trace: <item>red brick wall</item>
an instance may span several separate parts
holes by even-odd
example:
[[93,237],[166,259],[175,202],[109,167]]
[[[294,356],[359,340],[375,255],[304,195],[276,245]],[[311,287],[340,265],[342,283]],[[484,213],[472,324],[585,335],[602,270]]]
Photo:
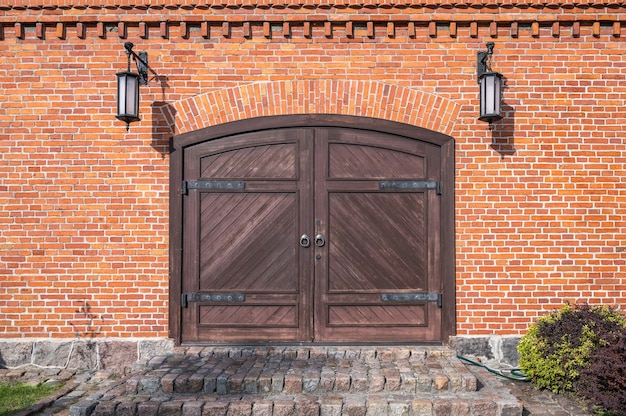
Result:
[[[626,146],[621,127],[626,125],[626,8],[619,2],[522,2],[508,1],[497,7],[470,0],[454,8],[449,1],[424,1],[409,7],[383,2],[318,6],[317,0],[290,7],[235,0],[220,6],[194,6],[192,1],[140,2],[153,6],[135,7],[133,1],[37,0],[20,7],[0,7],[0,327],[1,337],[167,337],[169,136],[222,122],[262,115],[327,112],[377,117],[414,124],[452,135],[456,139],[457,334],[522,334],[533,319],[569,300],[618,305],[626,303]],[[122,44],[128,40],[149,53],[150,83],[142,88],[141,122],[132,124],[129,133],[115,117],[115,73],[127,67]],[[506,77],[505,118],[490,131],[477,117],[476,53],[490,40],[496,43],[492,66]]]

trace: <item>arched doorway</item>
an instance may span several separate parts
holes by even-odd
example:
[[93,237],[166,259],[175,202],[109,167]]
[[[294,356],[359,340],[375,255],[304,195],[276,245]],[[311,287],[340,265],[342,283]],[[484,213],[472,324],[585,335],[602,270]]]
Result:
[[252,119],[211,127],[175,137],[172,157],[171,252],[171,279],[170,302],[172,335],[181,343],[321,342],[439,342],[454,333],[454,174],[453,141],[449,136],[409,125],[368,118],[322,115],[298,115]]

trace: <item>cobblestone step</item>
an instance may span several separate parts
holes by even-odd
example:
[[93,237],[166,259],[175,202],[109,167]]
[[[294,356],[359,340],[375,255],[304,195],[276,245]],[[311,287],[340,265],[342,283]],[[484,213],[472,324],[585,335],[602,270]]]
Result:
[[205,349],[175,356],[157,357],[150,362],[151,372],[129,379],[126,384],[128,394],[164,394],[179,393],[183,394],[204,393],[223,395],[244,393],[249,394],[287,394],[310,393],[314,394],[399,392],[410,393],[445,391],[451,392],[476,391],[476,378],[455,356],[439,348],[385,348],[270,348],[251,349]]
[[382,416],[391,415],[522,416],[522,403],[499,383],[480,381],[457,357],[453,350],[442,347],[259,347],[255,348],[184,348],[169,356],[154,357],[141,372],[103,392],[92,395],[71,407],[71,416],[112,415],[179,415],[184,416],[219,415],[230,416],[267,415],[311,415],[315,416],[349,415]]
[[207,415],[214,416],[292,416],[337,416],[342,415],[361,416],[451,416],[515,416],[522,415],[522,405],[515,399],[485,396],[476,394],[460,394],[454,395],[439,395],[435,397],[431,395],[373,394],[350,394],[338,396],[312,396],[308,395],[267,397],[255,396],[223,396],[215,397],[177,396],[139,396],[121,399],[119,397],[95,402],[82,402],[73,407],[73,415],[87,415],[102,416],[125,415],[157,416],[168,415],[195,416]]

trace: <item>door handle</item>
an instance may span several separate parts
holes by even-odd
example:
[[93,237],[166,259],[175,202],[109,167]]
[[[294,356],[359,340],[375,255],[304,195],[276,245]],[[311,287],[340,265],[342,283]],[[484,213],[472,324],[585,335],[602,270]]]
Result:
[[300,239],[300,245],[305,248],[306,248],[310,247],[311,243],[311,241],[308,235],[307,234],[303,234]]
[[318,234],[315,238],[315,240],[314,242],[316,247],[323,247],[325,244],[325,239],[323,235],[322,234]]

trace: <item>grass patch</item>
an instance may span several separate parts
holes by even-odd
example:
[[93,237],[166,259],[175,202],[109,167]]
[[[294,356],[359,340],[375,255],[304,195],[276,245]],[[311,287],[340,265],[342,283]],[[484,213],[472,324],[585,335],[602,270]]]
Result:
[[0,383],[0,416],[8,416],[28,408],[43,398],[59,390],[63,384],[47,384],[43,383],[35,385],[18,382]]

